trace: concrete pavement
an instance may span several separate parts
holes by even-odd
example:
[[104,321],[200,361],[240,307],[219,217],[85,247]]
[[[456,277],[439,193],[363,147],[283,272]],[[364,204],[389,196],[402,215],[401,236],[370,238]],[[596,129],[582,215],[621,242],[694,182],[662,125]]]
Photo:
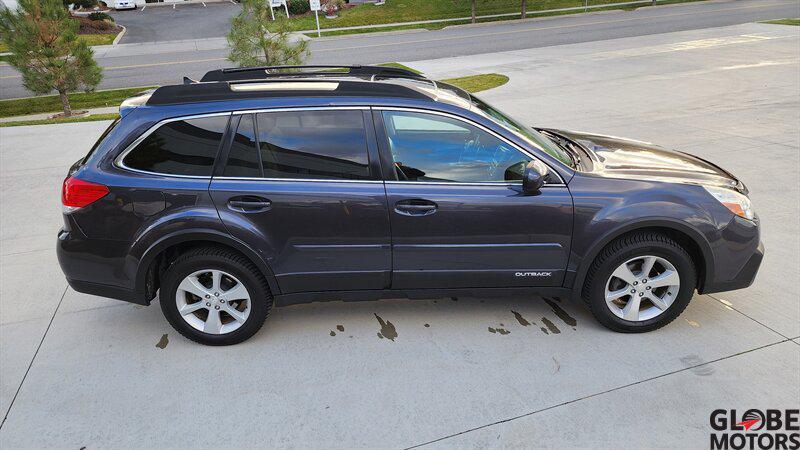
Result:
[[[395,300],[365,303],[322,303],[275,309],[262,331],[245,344],[224,348],[201,347],[182,338],[165,323],[157,304],[145,308],[77,293],[67,288],[52,252],[60,220],[58,190],[68,165],[86,152],[106,122],[0,129],[0,405],[4,411],[14,402],[0,430],[2,448],[74,447],[401,448],[419,445],[436,448],[536,447],[663,448],[707,447],[709,438],[708,416],[714,408],[796,408],[800,400],[800,308],[793,284],[800,270],[800,241],[798,234],[800,180],[800,34],[797,27],[751,24],[738,26],[465,57],[409,62],[432,77],[497,72],[510,76],[509,84],[481,94],[482,98],[532,124],[635,137],[695,153],[729,168],[749,185],[756,210],[761,217],[767,252],[759,277],[751,288],[712,296],[697,295],[682,316],[662,330],[640,335],[613,334],[597,324],[582,305],[534,298]],[[393,341],[376,337],[380,327],[375,315],[393,324],[399,336]],[[510,334],[489,333],[488,327],[508,329]],[[560,331],[545,333],[547,319]],[[523,327],[512,310],[533,324]],[[565,313],[577,321],[574,326],[559,317]]]
[[[311,41],[311,64],[365,64],[404,60],[416,60],[480,54],[603,40],[723,26],[770,19],[800,16],[800,4],[795,0],[717,0],[705,2],[639,8],[634,11],[615,11],[453,27],[435,31],[423,31],[380,33],[323,38]],[[98,62],[104,69],[104,78],[100,89],[179,83],[183,76],[201,77],[206,71],[229,66],[225,38],[219,38],[118,45],[95,49]],[[28,96],[17,73],[9,67],[0,65],[0,99]],[[223,36],[215,31],[212,36]]]

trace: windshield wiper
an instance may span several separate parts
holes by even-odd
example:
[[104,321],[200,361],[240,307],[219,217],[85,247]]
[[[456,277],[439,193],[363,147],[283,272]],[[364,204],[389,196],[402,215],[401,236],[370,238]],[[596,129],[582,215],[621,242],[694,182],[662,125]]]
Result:
[[581,161],[580,155],[578,153],[573,147],[573,143],[565,138],[559,135],[548,130],[540,129],[539,131],[544,134],[548,137],[560,148],[568,155],[573,163],[574,167],[576,168],[580,165]]

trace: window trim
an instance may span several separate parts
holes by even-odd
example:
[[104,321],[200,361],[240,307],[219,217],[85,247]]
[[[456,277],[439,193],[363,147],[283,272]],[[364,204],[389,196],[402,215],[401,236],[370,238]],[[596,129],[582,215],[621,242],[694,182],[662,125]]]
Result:
[[[407,107],[388,107],[378,106],[371,109],[380,113],[383,111],[401,111],[437,115],[446,117],[466,123],[482,130],[490,134],[504,142],[510,146],[531,158],[539,161],[546,165],[550,171],[556,175],[561,183],[543,184],[542,188],[563,187],[567,187],[561,174],[552,167],[552,165],[498,133],[483,125],[465,117],[452,113],[428,109]],[[439,181],[416,181],[384,180],[388,184],[433,185],[470,185],[485,186],[489,185],[498,186],[517,186],[521,185],[522,181],[495,181],[473,182],[461,182],[455,181],[451,182]],[[388,139],[388,135],[386,135],[385,124],[383,129],[384,139]]]
[[228,116],[229,118],[228,123],[224,132],[215,156],[215,164],[220,152],[221,146],[226,145],[225,136],[230,125],[230,120],[231,112],[224,112],[222,113],[213,113],[175,117],[161,120],[152,126],[136,139],[115,158],[113,164],[117,168],[137,173],[170,177],[193,179],[211,179],[213,175],[213,171],[214,167],[212,165],[212,175],[205,176],[201,175],[186,175],[155,172],[132,168],[124,164],[125,157],[131,152],[143,141],[151,134],[164,125],[178,121],[182,121],[200,118]]

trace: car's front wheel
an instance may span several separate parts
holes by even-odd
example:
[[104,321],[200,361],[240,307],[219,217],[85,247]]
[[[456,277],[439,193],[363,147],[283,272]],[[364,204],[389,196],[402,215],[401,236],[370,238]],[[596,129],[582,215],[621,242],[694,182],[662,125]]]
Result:
[[244,341],[256,333],[261,327],[270,311],[271,299],[266,281],[255,266],[243,256],[223,248],[208,247],[192,250],[178,257],[167,269],[160,290],[160,301],[162,310],[169,323],[179,332],[187,338],[206,345],[230,345]]
[[616,240],[605,247],[597,257],[589,270],[583,290],[583,297],[597,320],[610,329],[620,332],[643,332],[657,329],[671,322],[685,309],[693,295],[696,284],[695,268],[691,256],[673,239],[659,233],[644,232],[632,234]]

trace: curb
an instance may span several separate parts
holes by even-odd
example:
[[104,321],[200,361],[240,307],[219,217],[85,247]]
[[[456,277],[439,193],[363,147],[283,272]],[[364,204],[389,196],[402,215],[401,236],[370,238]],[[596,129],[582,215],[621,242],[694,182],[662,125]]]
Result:
[[111,45],[117,45],[121,39],[125,34],[127,29],[126,28],[126,27],[122,25],[118,25],[122,28],[122,31],[120,31],[113,41]]

